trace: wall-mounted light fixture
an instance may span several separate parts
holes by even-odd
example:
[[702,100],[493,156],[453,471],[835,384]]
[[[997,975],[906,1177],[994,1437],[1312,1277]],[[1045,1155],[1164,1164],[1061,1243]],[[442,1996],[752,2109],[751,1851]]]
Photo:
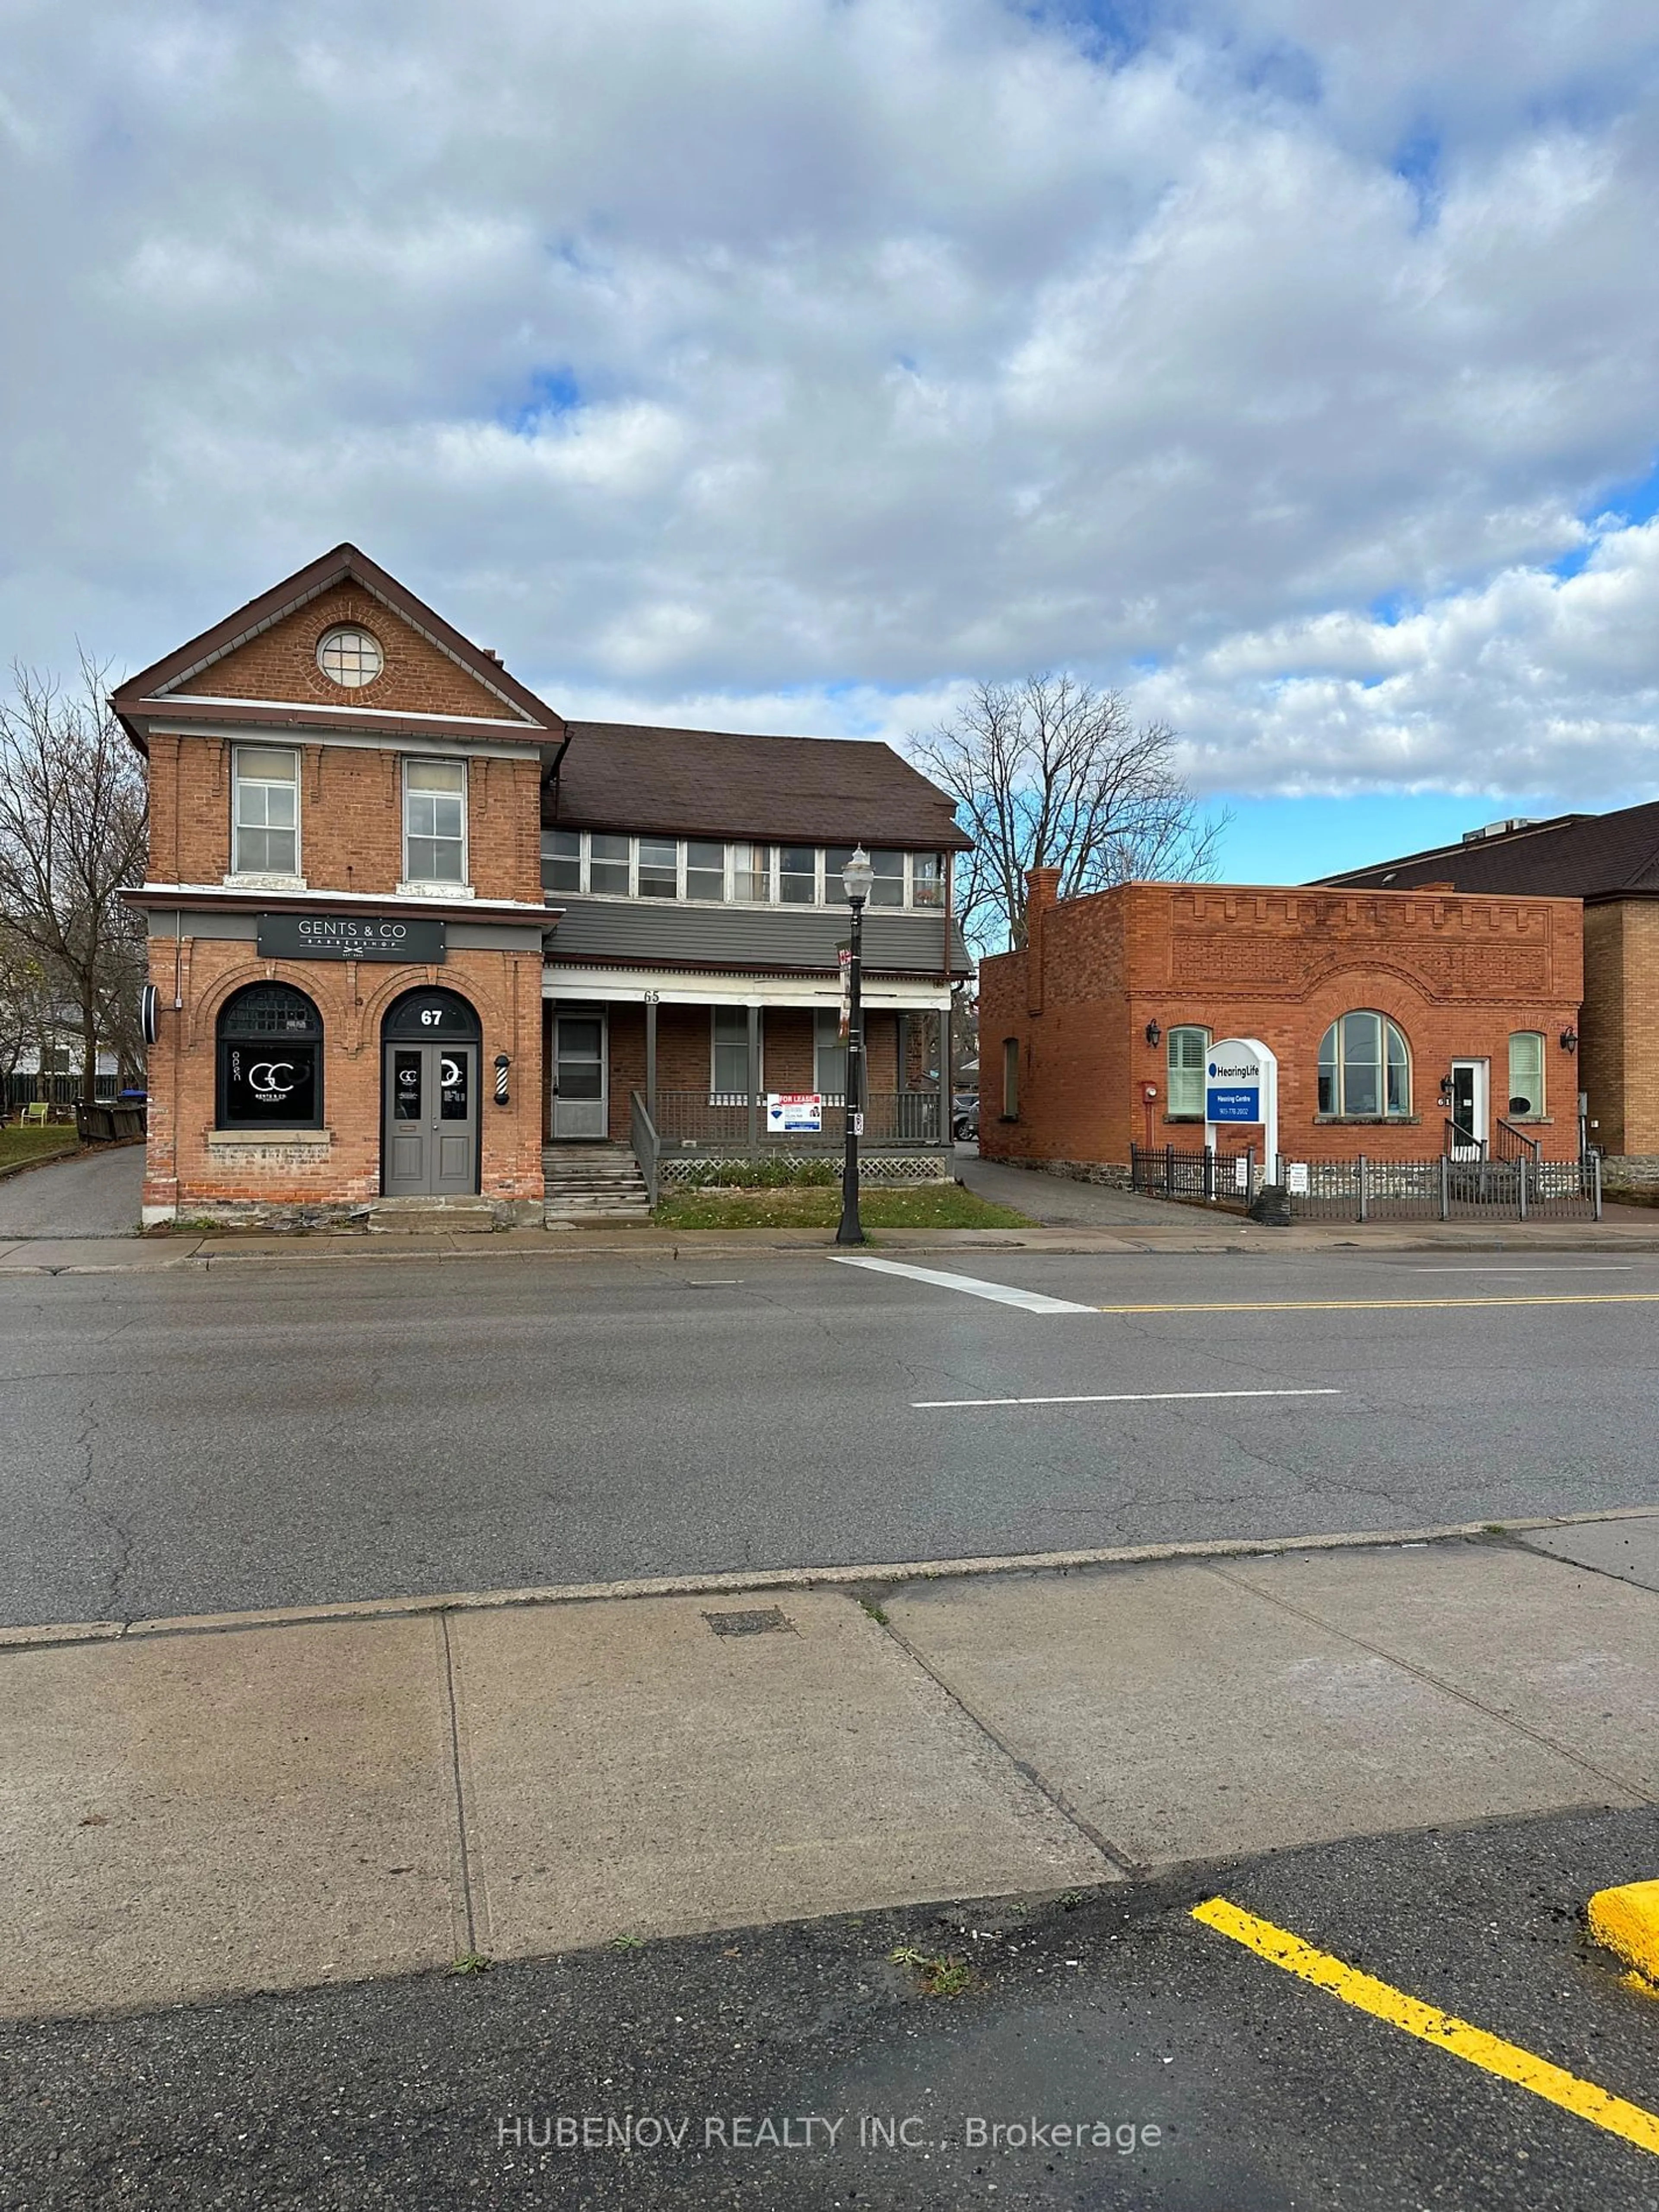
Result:
[[1576,1053],[1579,1040],[1576,1030],[1570,1024],[1560,1032],[1559,1044],[1562,1050],[1571,1054]]
[[1145,1034],[1146,1040],[1149,1047],[1157,1048],[1163,1035],[1158,1022],[1155,1018],[1149,1021],[1146,1026]]

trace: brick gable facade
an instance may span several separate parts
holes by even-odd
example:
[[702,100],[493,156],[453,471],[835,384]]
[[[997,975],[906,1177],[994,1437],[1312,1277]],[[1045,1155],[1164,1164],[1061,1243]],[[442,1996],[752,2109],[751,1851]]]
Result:
[[[234,698],[307,704],[324,713],[342,707],[495,719],[522,731],[523,717],[394,611],[359,586],[346,582],[319,595],[173,687],[172,696]],[[385,665],[377,678],[344,695],[318,664],[317,645],[327,631],[345,623],[369,630],[381,647]]]

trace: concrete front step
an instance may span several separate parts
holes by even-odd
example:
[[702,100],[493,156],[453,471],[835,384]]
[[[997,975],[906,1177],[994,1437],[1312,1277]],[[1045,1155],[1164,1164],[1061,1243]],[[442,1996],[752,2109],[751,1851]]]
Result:
[[630,1151],[620,1145],[561,1145],[544,1149],[545,1219],[548,1226],[649,1221],[649,1203],[647,1186]]
[[496,1224],[491,1204],[479,1197],[440,1197],[429,1196],[380,1199],[370,1206],[368,1226],[371,1232],[399,1234],[460,1233],[492,1233]]

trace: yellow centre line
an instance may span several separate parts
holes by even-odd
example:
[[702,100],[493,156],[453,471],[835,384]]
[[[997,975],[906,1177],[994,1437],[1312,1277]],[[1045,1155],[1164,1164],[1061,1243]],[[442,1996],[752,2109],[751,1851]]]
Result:
[[1241,1313],[1328,1310],[1399,1310],[1516,1306],[1557,1306],[1659,1303],[1659,1293],[1516,1294],[1437,1297],[1316,1299],[1296,1300],[1115,1304],[1095,1307],[1099,1313],[1118,1315],[1197,1313]]
[[1650,2153],[1659,2155],[1659,2115],[1627,2101],[1511,2043],[1397,1990],[1216,1895],[1193,1909],[1193,1917],[1274,1965],[1374,2017],[1525,2089]]

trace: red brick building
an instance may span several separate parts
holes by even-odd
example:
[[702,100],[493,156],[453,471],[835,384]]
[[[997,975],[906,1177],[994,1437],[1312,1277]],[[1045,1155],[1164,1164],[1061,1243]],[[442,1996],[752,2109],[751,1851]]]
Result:
[[550,1176],[581,1197],[676,1165],[767,1147],[769,1097],[808,1093],[818,1102],[817,1143],[834,1144],[845,1078],[838,945],[849,928],[840,869],[855,845],[869,846],[874,873],[866,919],[866,1150],[875,1173],[945,1173],[949,1051],[917,1049],[918,1025],[946,1040],[951,994],[969,965],[951,909],[951,859],[963,841],[947,798],[883,744],[570,723],[353,546],[342,545],[123,684],[113,705],[148,765],[151,833],[147,880],[126,895],[147,916],[151,983],[146,1221],[398,1206],[540,1220]]
[[1659,1185],[1659,802],[1650,801],[1601,815],[1577,813],[1540,820],[1508,819],[1466,833],[1456,844],[1404,856],[1327,880],[1336,889],[1405,890],[1429,880],[1451,884],[1463,893],[1543,896],[1583,902],[1584,936],[1584,975],[1578,1082],[1586,1097],[1589,1139],[1604,1155],[1603,1170],[1612,1188]]
[[[981,963],[981,1145],[987,1156],[1115,1176],[1127,1172],[1131,1146],[1202,1146],[1206,1048],[1221,1037],[1255,1037],[1269,1047],[1279,1063],[1279,1150],[1285,1160],[1421,1159],[1455,1145],[1453,1127],[1486,1146],[1506,1121],[1552,1160],[1573,1160],[1579,1150],[1576,1061],[1561,1040],[1575,1033],[1583,988],[1583,912],[1575,898],[1461,895],[1429,885],[1410,892],[1139,883],[1057,902],[1058,870],[1030,874],[1027,946]],[[1224,1148],[1240,1151],[1261,1131],[1237,1129]]]

